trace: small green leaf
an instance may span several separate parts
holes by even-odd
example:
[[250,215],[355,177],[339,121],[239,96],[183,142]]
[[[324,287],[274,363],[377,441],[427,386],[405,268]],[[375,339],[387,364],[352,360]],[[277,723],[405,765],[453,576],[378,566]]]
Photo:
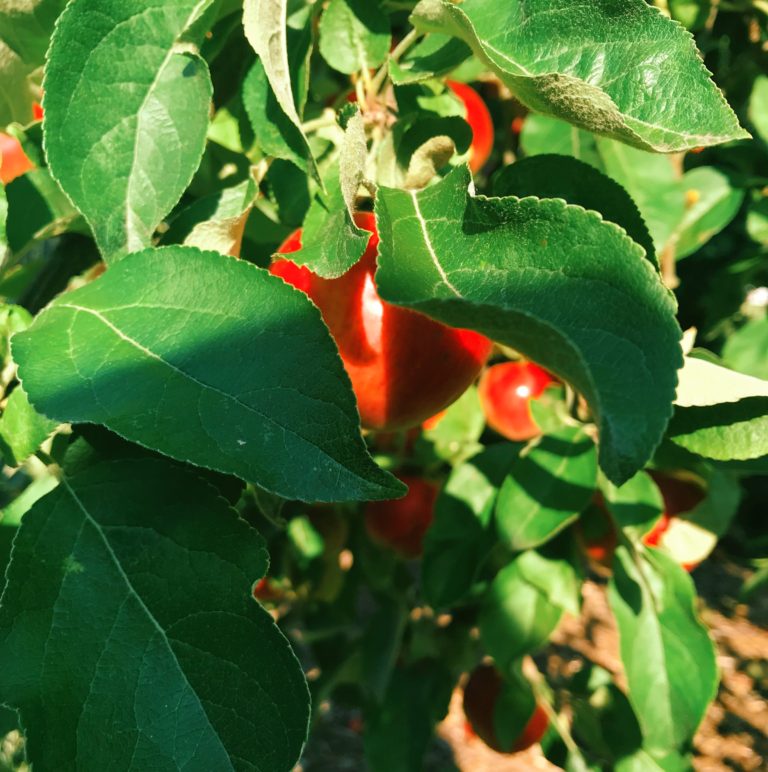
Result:
[[450,606],[469,592],[478,575],[481,565],[493,546],[493,535],[491,531],[493,508],[499,487],[518,452],[518,447],[509,442],[491,446],[456,468],[438,497],[435,508],[434,520],[426,534],[422,567],[422,582],[425,596],[431,606],[440,607]]
[[756,78],[751,95],[749,107],[749,116],[751,121],[757,132],[763,140],[768,141],[768,76],[761,75]]
[[344,129],[344,137],[339,150],[339,178],[342,194],[351,223],[356,210],[356,202],[359,188],[364,179],[367,156],[367,142],[363,119],[360,110],[356,109],[346,122]]
[[67,0],[11,0],[0,11],[0,38],[11,47],[28,66],[33,67],[44,64],[50,38],[57,18],[65,7]]
[[[33,100],[32,85],[29,78],[31,69],[4,40],[0,38],[0,82],[2,86],[0,90],[0,130],[13,122],[26,124],[33,120],[32,106]],[[0,11],[0,23],[2,20],[2,11]]]
[[568,156],[545,154],[524,159],[502,169],[493,179],[492,190],[494,196],[535,196],[541,198],[561,198],[569,203],[599,212],[605,219],[622,227],[632,239],[645,249],[647,257],[655,264],[655,250],[649,231],[634,201],[620,185],[588,164]]
[[303,748],[309,721],[309,697],[301,666],[272,619],[251,597],[251,587],[266,571],[268,558],[262,538],[225,503],[214,488],[177,466],[161,460],[147,459],[103,463],[65,480],[26,514],[16,537],[0,614],[0,656],[15,665],[0,673],[0,690],[5,701],[18,709],[27,732],[30,761],[42,769],[101,768],[142,769],[160,764],[164,769],[291,769]]
[[350,74],[378,67],[385,61],[389,51],[391,40],[389,18],[380,6],[378,0],[331,0],[321,18],[319,36],[319,49],[322,56],[331,67],[340,72]]
[[7,465],[13,467],[18,466],[37,450],[58,425],[58,422],[49,420],[37,413],[31,405],[25,392],[19,385],[11,394],[8,399],[0,421],[0,449]]
[[747,231],[752,239],[760,244],[768,245],[768,197],[762,197],[750,202],[747,217]]
[[526,156],[548,154],[569,155],[588,164],[603,172],[604,166],[597,151],[596,138],[593,134],[562,121],[541,114],[531,114],[525,118],[520,136],[520,146]]
[[741,374],[702,359],[687,356],[684,367],[680,372],[680,382],[674,415],[668,430],[668,436],[677,445],[707,458],[726,461],[754,459],[768,454],[768,381]]
[[66,197],[47,169],[35,169],[14,180],[5,188],[8,202],[7,240],[15,260],[20,260],[35,243],[68,231],[89,231],[79,214]]
[[690,34],[641,0],[625,0],[618,7],[615,0],[594,0],[586,14],[583,7],[568,0],[512,0],[502,5],[495,0],[467,0],[457,5],[448,0],[421,0],[410,19],[421,30],[453,35],[465,41],[479,58],[494,70],[520,101],[533,110],[564,119],[576,125],[650,151],[671,152],[748,137],[705,68]]
[[433,34],[427,36],[407,52],[405,56],[397,62],[390,60],[389,67],[390,76],[394,84],[398,86],[418,82],[445,75],[471,56],[471,49],[464,43],[456,38],[441,34]]
[[480,613],[479,624],[482,639],[485,649],[495,660],[500,669],[504,669],[523,656],[534,652],[545,643],[560,621],[564,610],[558,605],[554,605],[545,594],[525,579],[519,565],[519,558],[500,571],[486,593]]
[[[72,0],[58,21],[46,65],[44,135],[50,171],[90,225],[103,256],[109,263],[150,244],[156,226],[178,201],[200,163],[204,149],[212,89],[206,61],[177,42],[212,0],[177,0],[159,5],[151,0]],[[111,73],[107,83],[104,72]]]
[[629,696],[643,732],[645,748],[656,758],[681,748],[690,742],[717,688],[717,675],[714,646],[694,609],[695,595],[693,583],[687,573],[671,559],[656,551],[648,557],[632,556],[626,547],[618,546],[613,576],[609,586],[609,600],[619,628],[620,649],[629,689]]
[[337,278],[347,272],[363,255],[370,237],[368,232],[358,228],[351,218],[343,195],[338,164],[332,164],[324,176],[325,191],[319,189],[315,194],[302,229],[302,249],[290,255],[290,259],[297,264],[306,266],[315,273],[325,278]]
[[578,428],[568,427],[555,434],[543,436],[532,448],[526,449],[512,465],[499,493],[495,512],[497,532],[502,541],[513,550],[525,550],[545,543],[576,519],[594,495],[597,477],[597,457],[594,442]]
[[455,402],[448,408],[434,427],[423,430],[422,435],[417,442],[426,442],[437,457],[455,465],[474,455],[483,448],[479,441],[485,427],[485,419],[477,388],[472,386]]
[[584,394],[598,420],[600,431],[600,463],[608,477],[621,484],[644,465],[661,439],[669,417],[681,356],[674,300],[639,247],[620,228],[587,211],[554,199],[493,199],[469,196],[470,172],[464,167],[451,172],[444,180],[418,193],[380,187],[376,207],[380,237],[378,283],[381,296],[389,302],[409,307],[456,327],[469,327],[515,349],[567,381]]
[[[390,498],[403,491],[403,486],[375,466],[365,449],[353,396],[335,346],[315,306],[302,294],[260,268],[219,254],[188,247],[167,247],[139,252],[109,268],[103,276],[86,286],[61,296],[43,311],[29,330],[14,337],[12,347],[21,380],[35,408],[59,421],[102,424],[125,438],[178,459],[243,478],[284,497],[309,501]],[[311,362],[313,377],[305,377]]]
[[[581,586],[583,577],[579,575],[572,561],[566,559],[556,551],[549,549],[545,552],[530,549],[522,553],[516,560],[516,564],[523,579],[541,592],[552,604],[577,617],[581,610]],[[570,546],[570,542],[565,543]]]
[[768,381],[768,318],[750,320],[729,337],[725,344],[722,352],[724,363],[728,366],[748,375]]
[[618,526],[638,544],[658,520],[664,509],[663,499],[658,487],[650,476],[642,470],[621,486],[617,487],[605,482],[602,487],[607,508],[616,520]]
[[687,199],[692,200],[672,237],[677,259],[681,259],[697,251],[715,235],[725,228],[736,216],[744,200],[745,190],[733,187],[726,175],[712,167],[698,167],[686,173],[681,183]]
[[244,18],[246,36],[259,57],[247,75],[243,88],[243,101],[255,134],[256,142],[265,155],[287,160],[319,179],[317,169],[307,139],[302,130],[300,117],[308,87],[308,68],[311,49],[311,20],[300,14],[287,18],[286,0],[246,0]]

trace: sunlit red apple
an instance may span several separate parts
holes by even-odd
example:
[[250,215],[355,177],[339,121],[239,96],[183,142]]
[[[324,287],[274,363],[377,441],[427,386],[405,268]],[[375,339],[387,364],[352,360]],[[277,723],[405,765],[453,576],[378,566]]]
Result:
[[447,85],[463,103],[466,111],[466,119],[472,129],[473,137],[470,149],[469,164],[473,173],[477,173],[487,162],[491,154],[494,141],[494,128],[491,115],[482,97],[469,85],[454,81],[447,81]]
[[526,441],[541,434],[541,430],[534,420],[530,407],[531,401],[540,398],[548,386],[556,382],[550,374],[532,362],[506,362],[492,366],[486,370],[480,381],[479,390],[480,401],[489,426],[504,437],[514,441]]
[[439,490],[438,485],[431,481],[415,476],[400,476],[401,481],[408,485],[409,490],[405,497],[396,500],[372,502],[367,504],[365,508],[366,527],[371,537],[379,543],[389,547],[407,558],[417,558],[423,553],[423,539],[433,519],[435,504]]
[[0,182],[6,185],[18,177],[33,169],[34,165],[25,153],[20,143],[16,138],[4,133],[0,133]]
[[504,684],[501,674],[491,664],[482,664],[472,672],[464,689],[463,706],[467,720],[473,732],[491,748],[499,753],[515,753],[525,750],[540,741],[546,732],[549,722],[547,715],[543,708],[537,703],[527,724],[510,748],[504,748],[498,739],[495,727],[494,712]]
[[[356,396],[362,424],[366,428],[378,430],[403,429],[418,425],[456,400],[476,378],[491,350],[492,343],[480,334],[443,325],[421,314],[386,303],[379,297],[374,280],[378,242],[374,214],[361,213],[356,216],[357,225],[372,233],[364,255],[346,274],[336,279],[324,279],[286,259],[279,259],[271,265],[270,271],[307,294],[318,307],[335,340]],[[283,255],[300,249],[301,231],[297,230],[277,250]]]

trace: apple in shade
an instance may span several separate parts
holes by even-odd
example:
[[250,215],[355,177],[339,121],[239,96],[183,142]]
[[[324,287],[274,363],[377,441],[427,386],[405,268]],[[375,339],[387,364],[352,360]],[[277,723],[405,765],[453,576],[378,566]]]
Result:
[[594,494],[592,502],[582,514],[574,527],[575,535],[582,550],[592,566],[598,573],[605,574],[611,571],[614,553],[618,544],[618,534],[614,523],[606,507],[603,495],[599,491]]
[[546,712],[539,704],[535,705],[533,712],[524,729],[509,748],[504,748],[498,739],[495,727],[494,713],[504,685],[503,677],[494,666],[489,664],[482,664],[473,670],[464,688],[463,707],[467,721],[473,733],[479,737],[492,749],[501,753],[515,753],[525,750],[540,741],[546,732],[549,722]]
[[395,500],[371,502],[366,505],[364,512],[367,531],[373,540],[392,549],[407,558],[418,558],[423,552],[423,539],[433,519],[435,503],[439,492],[439,486],[435,483],[420,477],[403,475],[398,478],[408,486],[408,492],[405,497]]
[[541,434],[541,430],[535,422],[530,407],[531,401],[540,398],[548,386],[557,382],[548,372],[532,362],[506,362],[492,366],[486,370],[480,381],[479,390],[480,401],[489,426],[503,436],[513,441],[526,441]]
[[18,139],[9,135],[4,133],[0,133],[0,182],[5,185],[9,184],[11,181],[33,169],[34,165],[25,153]]
[[465,117],[472,130],[473,137],[469,153],[469,164],[473,173],[477,173],[487,162],[491,154],[494,141],[494,127],[490,112],[481,96],[469,85],[454,81],[447,81],[447,85],[463,103],[465,108]]
[[[359,261],[344,275],[335,279],[324,279],[285,258],[271,264],[270,272],[307,294],[319,309],[336,343],[356,397],[362,424],[365,428],[381,431],[403,429],[418,425],[455,401],[477,377],[491,350],[492,342],[476,332],[448,327],[416,312],[386,303],[379,296],[374,280],[378,243],[375,216],[369,212],[355,215],[356,224],[371,233],[366,250]],[[289,254],[301,248],[301,230],[296,230],[279,248],[279,254]]]
[[[661,517],[652,530],[644,536],[643,541],[647,546],[658,547],[663,547],[665,535],[674,525],[675,521],[679,516],[691,511],[707,496],[701,486],[692,481],[673,476],[654,470],[649,473],[658,486],[663,498],[664,506],[664,511]],[[684,569],[689,572],[696,568],[698,562],[680,564]]]

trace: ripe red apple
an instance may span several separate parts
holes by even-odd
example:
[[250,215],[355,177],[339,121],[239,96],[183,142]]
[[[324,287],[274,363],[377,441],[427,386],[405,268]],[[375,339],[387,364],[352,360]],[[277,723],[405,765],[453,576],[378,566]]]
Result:
[[504,437],[514,441],[525,441],[538,435],[542,432],[533,419],[530,408],[530,401],[541,397],[547,386],[556,382],[550,374],[532,362],[507,362],[489,367],[481,378],[479,389],[480,400],[489,426]]
[[479,94],[469,85],[454,81],[447,81],[446,85],[452,90],[464,104],[466,112],[466,119],[472,129],[473,137],[470,149],[469,165],[473,173],[477,173],[485,165],[492,151],[494,140],[494,128],[491,116],[487,106]]
[[433,519],[435,502],[440,488],[434,483],[419,477],[409,476],[400,476],[401,481],[408,485],[409,489],[405,497],[395,500],[371,502],[365,506],[366,529],[374,540],[391,548],[408,558],[416,558],[422,554],[424,536]]
[[[415,312],[388,304],[380,299],[374,280],[378,242],[375,219],[372,213],[359,213],[355,218],[358,225],[372,234],[362,258],[346,274],[336,279],[324,279],[285,259],[273,262],[270,271],[307,294],[318,307],[336,342],[355,394],[363,426],[370,429],[387,430],[406,428],[417,425],[455,401],[476,378],[491,350],[492,342],[476,332],[448,327]],[[301,230],[296,230],[279,248],[279,253],[288,254],[301,248]]]
[[[692,481],[651,470],[650,474],[659,488],[664,502],[664,513],[651,531],[643,537],[643,541],[646,545],[655,547],[663,546],[664,537],[674,523],[677,516],[690,512],[705,498],[705,492],[701,487]],[[694,562],[681,564],[686,571],[691,571],[699,564]]]
[[540,741],[546,732],[549,722],[547,715],[543,708],[537,704],[528,722],[520,735],[509,749],[503,748],[497,737],[494,722],[494,712],[504,684],[501,674],[492,665],[482,664],[473,671],[464,689],[463,707],[467,719],[474,733],[479,737],[492,749],[501,753],[515,753],[525,750]]
[[16,138],[4,133],[0,133],[0,182],[6,185],[18,177],[33,169],[34,165],[25,153],[20,143]]

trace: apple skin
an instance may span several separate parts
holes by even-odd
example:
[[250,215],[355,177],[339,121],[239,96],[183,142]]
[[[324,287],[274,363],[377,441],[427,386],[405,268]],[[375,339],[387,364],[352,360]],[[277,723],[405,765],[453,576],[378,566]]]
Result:
[[530,408],[530,400],[539,398],[548,386],[557,382],[550,374],[532,362],[507,362],[491,366],[486,370],[480,381],[479,394],[488,425],[501,435],[513,441],[526,441],[541,434],[541,430],[534,421]]
[[34,165],[25,153],[20,143],[16,138],[4,133],[0,133],[0,182],[5,185],[9,184],[11,181],[33,169]]
[[487,162],[491,154],[494,141],[494,127],[491,115],[482,97],[470,85],[450,80],[445,83],[464,104],[466,112],[466,119],[472,129],[473,137],[470,149],[469,165],[472,172],[477,173]]
[[391,548],[403,556],[412,559],[421,556],[423,552],[423,541],[425,534],[433,520],[435,503],[439,492],[439,486],[432,482],[419,477],[402,475],[398,478],[410,488],[404,498],[394,500],[371,502],[366,505],[364,512],[367,531],[373,540]]
[[[663,544],[664,534],[669,530],[677,516],[692,511],[705,497],[705,493],[700,486],[691,481],[682,479],[656,471],[651,471],[650,474],[658,486],[663,498],[664,506],[664,512],[652,530],[643,537],[643,541],[646,546],[657,547]],[[693,571],[699,563],[682,563],[682,567],[689,572]]]
[[[378,243],[375,218],[372,213],[358,213],[355,217],[358,226],[372,233],[364,255],[347,273],[336,279],[324,279],[283,258],[270,265],[270,272],[307,294],[320,310],[336,343],[356,396],[362,424],[366,428],[381,431],[404,429],[418,425],[455,401],[477,377],[493,347],[491,341],[476,332],[448,327],[416,312],[388,304],[380,299],[374,281]],[[279,248],[279,254],[288,254],[300,249],[301,231],[297,229]]]
[[503,689],[503,680],[496,668],[488,664],[484,664],[477,667],[471,674],[464,689],[463,706],[466,718],[473,732],[491,748],[500,753],[516,753],[527,749],[541,740],[549,726],[549,720],[543,708],[537,704],[528,722],[520,735],[510,749],[504,749],[497,738],[494,726],[494,715],[495,707]]

